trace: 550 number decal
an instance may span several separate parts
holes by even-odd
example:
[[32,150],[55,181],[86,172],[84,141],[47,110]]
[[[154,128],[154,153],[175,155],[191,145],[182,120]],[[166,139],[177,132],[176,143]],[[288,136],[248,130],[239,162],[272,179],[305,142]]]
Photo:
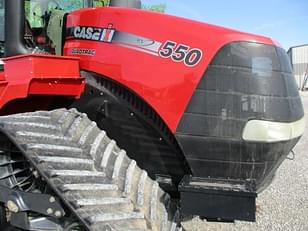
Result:
[[196,48],[190,48],[189,46],[182,44],[177,44],[176,42],[170,41],[166,41],[164,45],[161,48],[159,52],[160,56],[164,58],[170,58],[175,62],[184,62],[184,64],[190,67],[197,65],[201,60],[203,55],[202,51],[200,49]]

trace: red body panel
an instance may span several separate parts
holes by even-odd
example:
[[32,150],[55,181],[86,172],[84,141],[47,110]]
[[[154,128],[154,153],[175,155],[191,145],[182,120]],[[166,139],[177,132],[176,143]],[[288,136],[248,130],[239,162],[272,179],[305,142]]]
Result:
[[[132,90],[141,97],[156,110],[171,130],[175,132],[180,119],[195,89],[211,60],[218,50],[224,45],[233,41],[253,41],[268,44],[277,44],[269,38],[240,32],[216,26],[171,16],[139,10],[119,8],[99,8],[97,9],[86,9],[74,12],[68,16],[67,25],[68,28],[79,26],[89,26],[101,28],[107,28],[111,26],[116,32],[127,33],[149,39],[157,42],[163,44],[168,40],[176,42],[178,44],[184,44],[192,48],[197,48],[201,50],[203,54],[202,58],[198,64],[192,67],[186,65],[182,62],[176,62],[169,58],[163,58],[158,55],[154,55],[138,49],[132,49],[132,46],[126,47],[113,42],[109,43],[76,39],[67,40],[64,49],[66,55],[74,55],[73,48],[82,48],[95,50],[95,55],[75,55],[81,58],[81,69],[95,72],[108,77],[122,84]],[[142,44],[145,40],[140,41]]]
[[79,68],[79,59],[67,57],[62,57],[42,55],[24,55],[4,59],[4,71],[0,73],[0,108],[2,108],[9,102],[16,99],[21,99],[33,95],[61,95],[66,96],[79,97],[83,91],[85,83],[84,79],[80,77]]

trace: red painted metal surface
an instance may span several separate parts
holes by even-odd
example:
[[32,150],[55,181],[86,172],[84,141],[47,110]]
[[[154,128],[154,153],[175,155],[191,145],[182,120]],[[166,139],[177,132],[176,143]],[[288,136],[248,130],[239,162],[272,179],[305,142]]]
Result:
[[[267,44],[279,45],[269,38],[241,32],[207,24],[162,14],[139,10],[119,8],[100,8],[96,9],[86,9],[74,12],[68,16],[67,27],[86,26],[105,28],[111,27],[122,34],[127,33],[137,36],[141,36],[151,41],[155,41],[163,44],[168,40],[202,50],[203,54],[202,60],[196,65],[192,67],[188,67],[181,62],[176,62],[169,58],[163,58],[158,55],[156,56],[144,50],[132,49],[134,47],[125,47],[125,44],[108,43],[76,39],[67,40],[64,49],[66,55],[74,55],[80,57],[80,61],[81,69],[92,71],[108,77],[124,85],[133,91],[151,105],[162,118],[172,131],[174,132],[189,101],[197,85],[211,60],[217,51],[224,45],[233,41],[252,41]],[[75,48],[89,49],[96,52],[94,55],[77,55],[73,52]],[[138,48],[147,40],[141,39]]]
[[84,90],[85,83],[84,79],[80,77],[79,66],[79,59],[68,57],[62,57],[43,55],[22,55],[3,59],[4,63],[4,71],[0,73],[0,108],[3,108],[7,103],[17,99],[21,99],[36,95],[55,95],[75,97],[78,98]]

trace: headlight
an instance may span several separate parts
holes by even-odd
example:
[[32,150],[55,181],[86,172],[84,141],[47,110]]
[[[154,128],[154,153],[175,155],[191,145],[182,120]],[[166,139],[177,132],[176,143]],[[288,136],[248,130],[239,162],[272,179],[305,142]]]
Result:
[[276,122],[257,120],[251,120],[247,122],[243,131],[242,138],[247,141],[270,142],[275,142],[291,140],[295,138],[299,137],[304,133],[305,123],[305,117],[295,122],[288,123]]

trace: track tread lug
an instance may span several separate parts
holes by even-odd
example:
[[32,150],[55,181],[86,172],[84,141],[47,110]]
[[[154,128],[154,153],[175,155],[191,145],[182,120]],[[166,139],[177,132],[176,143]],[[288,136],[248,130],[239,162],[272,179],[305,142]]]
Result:
[[12,116],[0,117],[0,124],[20,146],[23,152],[36,163],[36,167],[49,178],[47,182],[61,192],[61,197],[74,212],[82,223],[90,230],[101,230],[101,227],[109,226],[117,230],[143,231],[176,230],[178,222],[178,214],[168,216],[176,210],[168,208],[163,199],[164,192],[160,189],[159,185],[148,177],[147,173],[138,167],[136,161],[128,158],[125,151],[119,148],[114,140],[109,139],[105,132],[100,130],[95,123],[89,120],[87,116],[73,109],[58,109],[50,112],[39,112],[19,114]]

